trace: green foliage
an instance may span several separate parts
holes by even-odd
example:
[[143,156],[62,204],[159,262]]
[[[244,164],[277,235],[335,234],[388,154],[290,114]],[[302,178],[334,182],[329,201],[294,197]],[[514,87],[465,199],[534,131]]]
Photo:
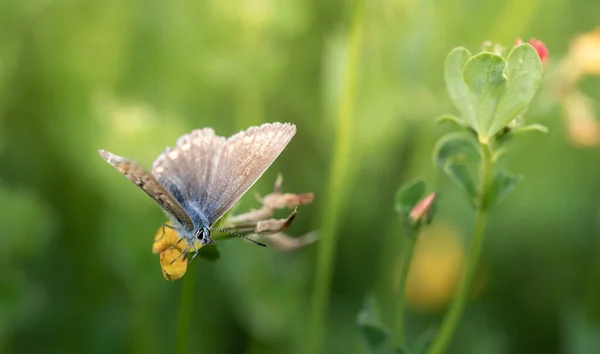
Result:
[[505,72],[507,84],[500,101],[495,109],[494,117],[487,132],[487,136],[490,137],[499,131],[527,109],[538,89],[542,81],[542,64],[536,51],[530,44],[521,44],[513,49],[508,56],[506,64],[506,68]]
[[548,133],[549,129],[545,126],[540,124],[529,124],[531,125],[526,125],[515,128],[511,130],[512,135],[516,134],[520,134],[534,132]]
[[454,115],[450,114],[445,114],[440,116],[435,119],[436,123],[441,124],[448,123],[454,127],[457,128],[464,129],[468,129],[469,127],[458,117]]
[[502,171],[497,171],[495,174],[488,193],[487,198],[485,202],[485,207],[492,208],[497,205],[507,197],[516,187],[518,183],[522,181],[523,177],[510,174],[510,173]]
[[500,100],[503,96],[506,85],[506,80],[504,74],[505,60],[501,57],[491,53],[480,53],[469,59],[463,68],[463,79],[471,94],[467,96],[469,101],[469,105],[473,106],[476,115],[474,128],[480,136],[486,137],[490,137],[490,126],[495,123],[495,118],[496,109]]
[[458,185],[465,194],[465,195],[472,206],[475,207],[477,202],[478,197],[478,193],[475,180],[472,175],[467,166],[462,164],[454,163],[448,163],[443,167],[443,171]]
[[530,133],[548,133],[549,129],[545,126],[540,124],[531,124],[527,125],[519,125],[512,127],[508,127],[501,131],[497,135],[497,141],[502,144],[509,141],[514,137],[523,135],[524,136],[530,135]]
[[439,139],[434,149],[434,162],[439,167],[458,185],[465,194],[470,203],[475,206],[478,195],[476,184],[469,166],[473,166],[481,161],[481,153],[475,139],[471,134],[464,132],[454,132],[446,135]]
[[400,214],[402,218],[406,218],[410,212],[424,196],[426,187],[425,182],[421,179],[417,179],[407,183],[399,188],[396,193],[395,202],[395,208],[396,212]]
[[463,75],[463,68],[472,55],[466,48],[456,48],[447,56],[445,64],[445,81],[448,92],[455,105],[460,112],[463,120],[477,131],[479,131],[479,122],[476,118],[477,110],[477,106],[468,87],[465,82]]
[[455,105],[461,113],[462,119],[477,132],[480,139],[487,141],[525,110],[533,98],[541,83],[542,73],[542,66],[539,56],[533,47],[528,44],[522,44],[513,49],[506,60],[501,56],[491,53],[484,52],[471,56],[470,52],[464,48],[456,48],[447,57],[445,67],[445,78],[448,91]]
[[390,331],[386,328],[381,319],[381,315],[379,302],[377,298],[373,293],[369,293],[364,300],[363,306],[357,317],[357,323],[361,331],[364,340],[371,353],[380,353],[384,351],[389,344],[388,342]]
[[446,135],[439,139],[434,148],[433,154],[434,158],[434,163],[439,167],[443,167],[448,164],[463,164],[478,163],[481,159],[481,155],[476,141],[472,135],[464,132],[454,132]]
[[220,258],[220,252],[217,246],[218,245],[214,245],[210,244],[204,246],[199,249],[198,256],[208,261],[215,262],[219,260]]
[[547,132],[547,128],[539,124],[525,125],[518,123],[513,126],[509,125],[524,113],[540,85],[542,74],[542,65],[536,50],[530,44],[521,44],[511,51],[506,60],[499,55],[486,52],[473,55],[465,48],[456,48],[447,56],[445,66],[445,79],[448,92],[454,103],[461,113],[462,118],[447,114],[437,118],[438,123],[450,122],[460,130],[470,127],[476,134],[476,138],[467,131],[452,132],[439,139],[434,150],[434,161],[463,191],[471,204],[476,207],[479,202],[489,206],[496,205],[512,191],[520,179],[503,174],[497,174],[489,191],[480,189],[489,187],[478,185],[472,173],[473,167],[481,163],[483,159],[495,159],[505,152],[504,148],[489,156],[484,156],[490,144],[500,146],[514,136],[533,131]]
[[[439,333],[431,345],[431,354],[440,354],[446,351],[452,340],[469,298],[486,234],[489,211],[513,191],[522,178],[506,172],[496,170],[499,157],[505,154],[508,150],[504,143],[513,129],[517,130],[522,126],[523,116],[541,83],[542,65],[539,56],[533,47],[527,44],[521,44],[513,49],[506,60],[499,55],[487,52],[483,52],[470,57],[470,53],[465,48],[457,48],[447,55],[445,73],[446,83],[449,94],[462,115],[464,122],[459,122],[456,118],[450,117],[444,118],[455,123],[461,131],[449,134],[439,139],[434,150],[434,161],[461,189],[476,212],[474,231],[464,273],[453,300],[442,321]],[[521,132],[540,130],[545,130],[540,126],[526,126],[521,128]],[[463,131],[465,123],[476,132],[476,138]],[[476,179],[471,172],[475,168],[478,172]]]

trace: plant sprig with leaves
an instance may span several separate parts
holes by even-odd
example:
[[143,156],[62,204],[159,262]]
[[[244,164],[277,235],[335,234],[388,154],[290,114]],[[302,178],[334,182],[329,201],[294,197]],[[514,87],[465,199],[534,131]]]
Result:
[[[445,352],[459,323],[471,291],[483,245],[489,212],[514,190],[523,177],[498,168],[498,160],[509,151],[509,142],[529,132],[547,132],[547,128],[538,124],[524,125],[524,116],[542,81],[543,68],[550,54],[542,41],[532,40],[527,44],[519,40],[506,58],[502,56],[502,46],[489,46],[498,52],[484,52],[474,55],[464,48],[456,48],[448,55],[445,65],[445,79],[449,94],[460,113],[459,117],[449,114],[437,118],[438,123],[451,122],[456,129],[439,139],[434,150],[434,163],[446,173],[461,189],[476,213],[473,239],[468,256],[465,271],[457,291],[438,331],[426,331],[410,348],[404,339],[404,321],[406,285],[415,244],[421,226],[430,223],[436,210],[436,192],[425,197],[425,182],[418,180],[407,184],[398,190],[395,206],[403,224],[407,242],[403,246],[401,275],[396,304],[396,321],[393,332],[382,322],[377,298],[371,293],[367,297],[358,318],[358,323],[370,353],[408,353],[412,354],[428,352],[436,354]],[[431,346],[427,345],[435,334]]]
[[483,52],[473,56],[466,48],[456,48],[448,55],[445,65],[445,79],[448,91],[454,104],[460,112],[460,116],[445,115],[437,120],[441,122],[451,121],[458,129],[440,138],[434,150],[434,161],[462,190],[476,212],[474,233],[465,271],[457,292],[445,316],[437,336],[430,349],[431,354],[445,352],[457,327],[469,297],[482,249],[489,211],[500,203],[521,181],[522,177],[498,168],[497,161],[508,152],[508,142],[527,132],[537,131],[546,132],[547,128],[539,124],[525,125],[523,117],[542,81],[543,65],[540,58],[547,58],[547,50],[544,46],[546,56],[540,56],[538,40],[536,48],[527,43],[516,45],[505,59],[500,53]]
[[418,179],[400,187],[396,193],[395,208],[403,225],[406,243],[402,246],[401,273],[395,304],[396,310],[396,323],[393,331],[388,329],[381,320],[378,299],[372,293],[367,296],[362,309],[358,316],[358,324],[365,340],[366,345],[371,353],[412,353],[404,340],[404,321],[407,281],[416,241],[422,226],[431,223],[437,210],[436,193],[431,193],[425,196],[426,186],[424,180]]

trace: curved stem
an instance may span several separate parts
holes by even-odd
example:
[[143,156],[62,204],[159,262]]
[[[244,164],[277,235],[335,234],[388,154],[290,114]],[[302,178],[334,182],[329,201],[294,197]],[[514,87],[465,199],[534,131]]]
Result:
[[395,339],[396,346],[401,346],[404,342],[404,315],[406,306],[405,305],[407,281],[416,241],[414,235],[406,237],[407,243],[404,247],[403,254],[400,283],[398,289],[398,295],[396,305],[396,316]]
[[195,279],[196,267],[189,267],[188,272],[183,280],[183,286],[178,317],[178,322],[177,341],[176,352],[180,354],[188,354],[189,336],[194,298]]
[[344,86],[340,99],[336,124],[337,134],[332,163],[325,209],[325,218],[323,222],[318,252],[315,279],[315,286],[311,306],[306,345],[302,353],[320,354],[323,350],[331,280],[335,261],[335,251],[337,240],[337,226],[344,195],[347,188],[344,182],[349,179],[352,138],[354,127],[353,121],[356,89],[357,74],[362,43],[363,10],[364,0],[356,0],[354,9],[353,20],[348,40],[348,47]]
[[471,248],[468,255],[466,266],[466,270],[458,289],[448,310],[443,320],[438,334],[428,353],[435,354],[440,354],[445,352],[452,338],[459,323],[466,304],[469,299],[483,246],[489,211],[488,198],[489,191],[493,176],[495,160],[490,146],[485,143],[481,143],[482,155],[482,162],[480,168],[480,186],[479,199],[477,207],[475,228]]

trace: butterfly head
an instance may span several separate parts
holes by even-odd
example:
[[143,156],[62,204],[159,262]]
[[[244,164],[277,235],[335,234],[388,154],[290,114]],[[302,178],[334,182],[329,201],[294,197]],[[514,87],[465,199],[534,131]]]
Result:
[[195,232],[195,237],[200,241],[202,245],[211,244],[215,243],[213,239],[212,241],[210,229],[207,227],[199,227]]

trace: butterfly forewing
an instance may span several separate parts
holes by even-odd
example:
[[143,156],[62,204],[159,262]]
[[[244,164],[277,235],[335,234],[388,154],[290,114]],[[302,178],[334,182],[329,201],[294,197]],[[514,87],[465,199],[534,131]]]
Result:
[[206,198],[200,202],[211,225],[225,214],[246,192],[262,175],[289,143],[296,131],[295,125],[278,123],[266,124],[259,127],[252,127],[229,138],[214,157],[210,182],[206,190]]
[[178,201],[173,198],[169,193],[150,173],[137,163],[116,155],[104,150],[99,150],[100,155],[110,164],[126,176],[130,180],[144,191],[166,211],[186,230],[192,232],[194,228],[193,222],[189,216]]

